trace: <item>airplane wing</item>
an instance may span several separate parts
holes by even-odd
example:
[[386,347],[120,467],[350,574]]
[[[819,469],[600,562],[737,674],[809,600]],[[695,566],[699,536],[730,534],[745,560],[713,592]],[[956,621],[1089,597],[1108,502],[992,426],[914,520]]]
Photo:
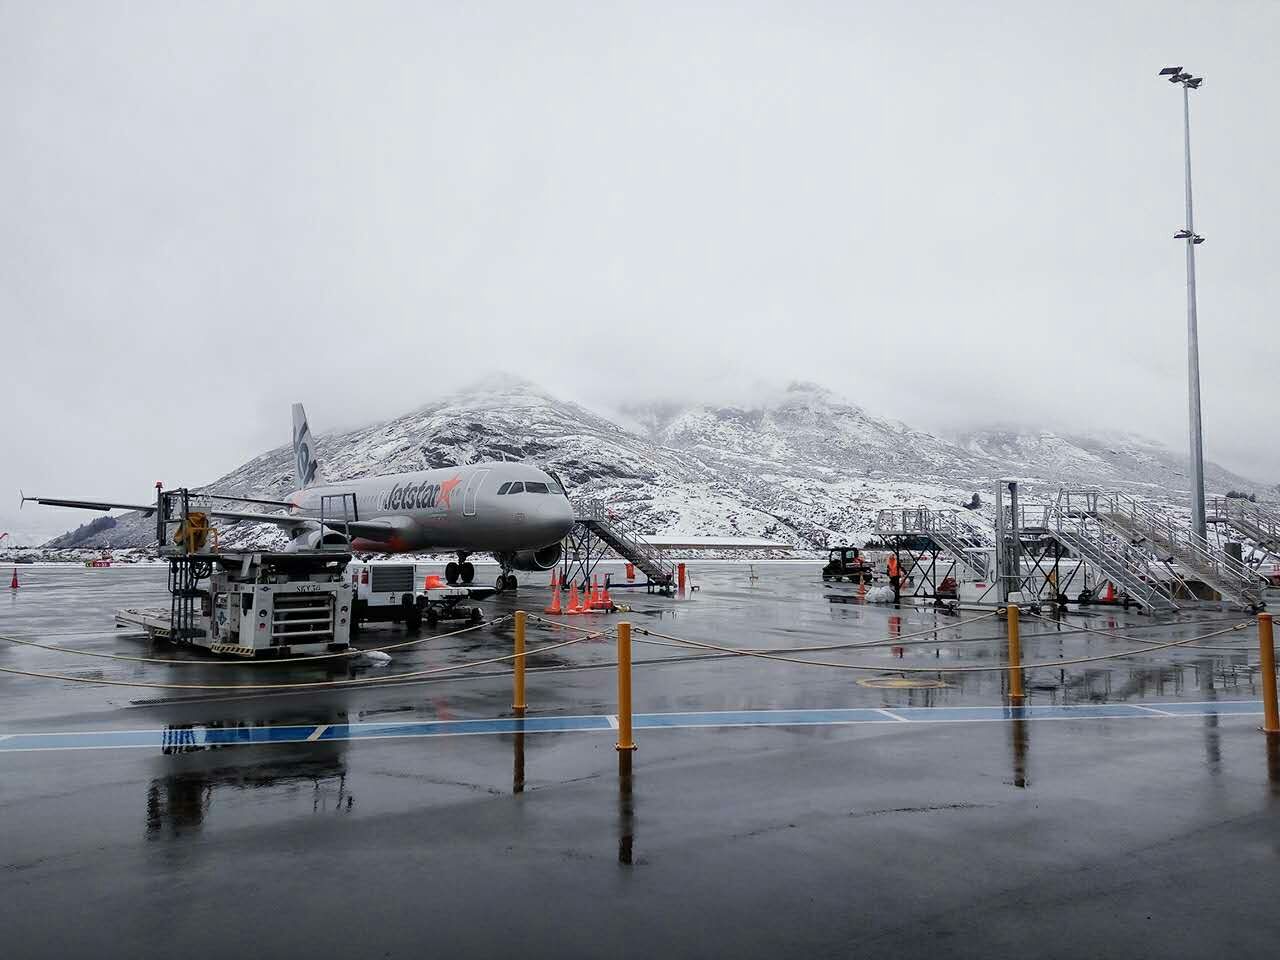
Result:
[[[347,523],[340,520],[326,518],[325,527],[340,532],[347,532],[349,536],[382,542],[387,541],[411,528],[413,524],[408,517],[400,516],[368,521],[351,521]],[[274,525],[290,530],[307,527],[319,527],[319,520],[315,518],[262,513],[218,510],[202,511],[212,517],[239,522],[255,522]]]
[[644,535],[642,539],[647,543],[663,549],[701,549],[734,550],[791,549],[793,545],[783,542],[758,538],[740,537],[661,536],[657,535],[652,536]]
[[138,511],[150,516],[154,514],[156,509],[156,504],[146,505],[115,503],[100,501],[90,501],[40,497],[28,497],[23,494],[20,499],[22,503],[30,501],[45,505],[78,508],[103,511],[118,509]]
[[[378,541],[387,541],[411,527],[413,522],[407,517],[394,517],[370,521],[353,521],[348,525],[341,522],[326,520],[326,527],[340,531],[349,530],[349,536]],[[236,522],[255,522],[278,526],[291,531],[301,528],[319,526],[319,521],[313,518],[242,511],[216,510],[200,510],[208,516]],[[32,501],[42,505],[67,507],[103,511],[117,509],[137,511],[146,516],[154,516],[156,505],[127,504],[103,501],[79,500],[22,495],[22,502]]]

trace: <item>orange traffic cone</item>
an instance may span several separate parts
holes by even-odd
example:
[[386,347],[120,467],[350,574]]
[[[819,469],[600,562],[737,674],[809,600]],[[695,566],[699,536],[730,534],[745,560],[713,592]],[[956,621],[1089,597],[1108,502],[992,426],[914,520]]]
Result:
[[565,612],[568,615],[578,615],[585,612],[580,604],[577,586],[576,582],[571,582],[569,606]]
[[603,609],[602,604],[598,579],[597,577],[593,577],[590,597],[589,601],[585,604],[585,609],[591,612],[599,612]]
[[1114,584],[1112,582],[1108,581],[1105,599],[1108,602],[1114,602],[1115,596]]
[[19,584],[18,576],[16,570],[16,566],[13,569],[11,581],[10,586],[11,589],[18,589],[20,585]]
[[561,615],[563,611],[561,605],[561,595],[555,574],[553,574],[551,587],[552,603],[544,609],[544,613],[551,615]]
[[613,602],[609,593],[609,582],[606,577],[603,587],[601,598],[601,609],[606,612],[613,611]]

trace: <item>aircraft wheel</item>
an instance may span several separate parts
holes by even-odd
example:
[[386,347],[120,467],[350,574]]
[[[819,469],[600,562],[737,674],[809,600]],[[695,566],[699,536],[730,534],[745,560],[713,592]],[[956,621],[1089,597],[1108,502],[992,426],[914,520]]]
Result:
[[421,628],[422,622],[422,612],[416,605],[410,596],[406,595],[402,598],[403,618],[406,628],[411,631],[415,631]]
[[507,576],[507,589],[516,590],[518,586],[518,582],[517,578],[514,574]]
[[460,564],[460,572],[463,584],[470,584],[474,578],[474,566],[468,561]]
[[505,591],[507,587],[507,579],[506,575],[500,573],[495,581],[495,589],[499,594]]
[[450,561],[445,568],[445,579],[451,586],[458,582],[460,570],[458,562]]

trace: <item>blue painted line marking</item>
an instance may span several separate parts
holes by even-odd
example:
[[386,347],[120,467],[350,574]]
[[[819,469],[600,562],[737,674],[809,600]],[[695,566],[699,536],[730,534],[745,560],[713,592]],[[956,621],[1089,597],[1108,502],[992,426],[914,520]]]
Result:
[[1150,704],[1152,708],[1179,716],[1242,715],[1259,715],[1263,713],[1262,701],[1211,701],[1200,703],[1191,703],[1183,702]]
[[[415,721],[396,723],[376,722],[247,727],[174,727],[166,729],[0,734],[0,753],[86,749],[193,748],[272,744],[529,733],[612,732],[616,729],[611,715],[586,715]],[[1262,715],[1261,700],[1224,701],[1007,706],[857,708],[714,711],[636,714],[633,720],[634,728],[660,729],[768,726],[825,726],[859,724],[885,725],[990,722],[1017,720],[1179,719],[1193,717]]]
[[612,729],[606,716],[506,718],[469,720],[363,724],[333,724],[318,738],[323,741],[407,737],[451,736],[485,734],[504,734],[520,732],[570,732]]
[[827,725],[851,723],[878,723],[891,724],[899,722],[875,709],[851,708],[847,709],[816,709],[753,711],[730,711],[635,715],[632,726],[640,728],[718,726],[803,725]]

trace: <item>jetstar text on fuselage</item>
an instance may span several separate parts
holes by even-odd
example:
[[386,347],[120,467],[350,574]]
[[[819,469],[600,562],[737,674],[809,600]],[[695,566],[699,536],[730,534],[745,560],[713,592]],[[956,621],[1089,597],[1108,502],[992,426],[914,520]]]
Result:
[[378,509],[382,511],[435,509],[448,509],[451,505],[451,495],[460,478],[456,476],[442,483],[426,481],[416,484],[395,485],[389,490],[381,493],[378,500]]

